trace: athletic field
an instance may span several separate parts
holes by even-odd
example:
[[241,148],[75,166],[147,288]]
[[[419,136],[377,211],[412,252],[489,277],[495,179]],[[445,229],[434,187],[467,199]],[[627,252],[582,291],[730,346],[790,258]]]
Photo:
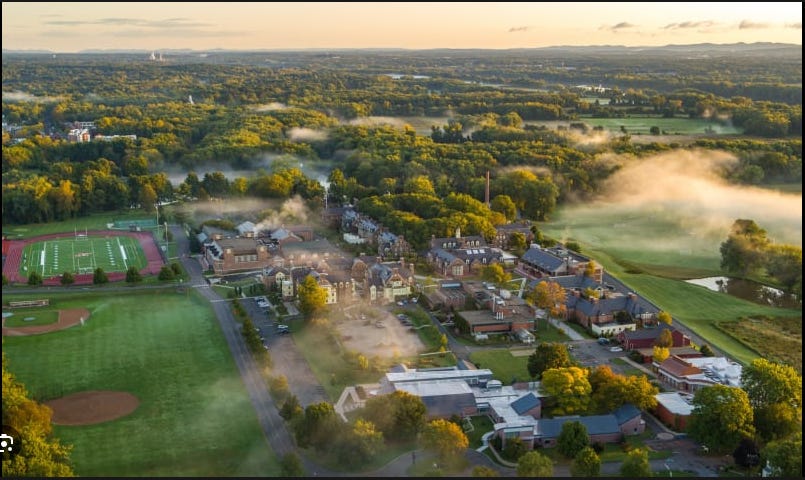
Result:
[[61,275],[65,272],[76,274],[89,274],[99,267],[107,273],[116,272],[124,272],[132,265],[142,270],[148,263],[138,240],[128,236],[110,236],[76,235],[71,237],[55,238],[31,243],[25,246],[19,271],[19,275],[26,276],[35,271],[45,278]]

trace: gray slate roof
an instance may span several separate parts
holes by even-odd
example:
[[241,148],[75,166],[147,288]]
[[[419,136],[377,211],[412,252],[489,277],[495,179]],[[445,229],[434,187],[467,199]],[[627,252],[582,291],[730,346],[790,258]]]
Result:
[[535,396],[533,392],[529,392],[529,393],[511,403],[512,409],[519,415],[523,415],[530,410],[542,404],[539,398]]

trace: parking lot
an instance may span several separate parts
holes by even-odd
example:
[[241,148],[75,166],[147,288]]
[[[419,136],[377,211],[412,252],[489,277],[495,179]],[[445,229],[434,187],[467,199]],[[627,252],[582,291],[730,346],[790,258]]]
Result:
[[588,339],[586,340],[575,341],[567,343],[571,356],[579,362],[583,366],[593,368],[599,365],[608,365],[614,372],[619,373],[622,367],[611,362],[612,358],[624,357],[628,355],[628,352],[622,351],[610,351],[618,344],[611,344],[601,345],[594,339]]
[[307,361],[298,350],[291,335],[281,333],[277,328],[278,323],[273,315],[266,313],[267,309],[258,306],[258,299],[253,298],[239,299],[263,339],[263,344],[267,347],[273,363],[272,375],[285,375],[288,381],[290,391],[296,396],[303,407],[319,402],[330,401],[322,387],[308,365]]

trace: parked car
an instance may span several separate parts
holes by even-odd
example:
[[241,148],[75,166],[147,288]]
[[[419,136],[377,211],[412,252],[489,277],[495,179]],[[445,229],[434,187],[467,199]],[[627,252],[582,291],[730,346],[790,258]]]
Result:
[[624,349],[618,346],[615,346],[610,348],[610,352],[622,352],[623,350]]

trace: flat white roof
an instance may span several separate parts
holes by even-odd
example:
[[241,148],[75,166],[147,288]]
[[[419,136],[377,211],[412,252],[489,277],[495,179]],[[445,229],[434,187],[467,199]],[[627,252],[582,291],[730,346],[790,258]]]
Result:
[[407,382],[394,385],[396,390],[401,390],[420,397],[454,395],[472,393],[472,390],[464,380],[447,380],[434,382],[435,381],[429,381]]
[[436,380],[462,379],[469,378],[490,378],[494,375],[490,369],[478,369],[476,370],[455,370],[433,371],[418,371],[392,372],[386,373],[386,379],[391,383]]
[[687,399],[677,392],[667,392],[665,393],[657,393],[655,396],[659,404],[663,405],[669,412],[679,415],[690,415],[693,409],[692,405],[688,403]]

